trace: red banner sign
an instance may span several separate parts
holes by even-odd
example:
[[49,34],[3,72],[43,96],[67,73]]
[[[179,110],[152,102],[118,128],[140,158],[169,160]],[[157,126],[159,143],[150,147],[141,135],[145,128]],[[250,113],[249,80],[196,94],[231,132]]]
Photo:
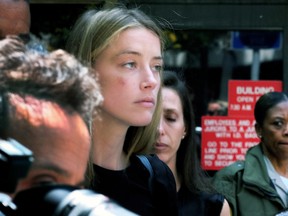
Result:
[[259,140],[256,134],[254,127],[255,122],[253,117],[249,117],[245,118],[241,117],[231,117],[217,116],[213,117],[209,116],[202,116],[202,131],[201,162],[203,169],[210,170],[218,170],[228,165],[237,160],[244,160],[244,156],[248,148],[255,145],[259,143]]
[[259,143],[259,140],[256,134],[254,126],[254,109],[256,101],[258,100],[260,96],[268,92],[275,91],[282,91],[282,81],[261,81],[239,80],[230,80],[228,88],[229,95],[228,96],[228,116],[202,116],[202,123],[201,148],[201,164],[204,170],[218,170],[238,160],[244,160],[247,149]]
[[228,98],[228,116],[253,116],[254,108],[256,102],[260,96],[268,92],[275,91],[282,91],[282,81],[261,81],[241,80],[230,80],[228,88],[229,89]]

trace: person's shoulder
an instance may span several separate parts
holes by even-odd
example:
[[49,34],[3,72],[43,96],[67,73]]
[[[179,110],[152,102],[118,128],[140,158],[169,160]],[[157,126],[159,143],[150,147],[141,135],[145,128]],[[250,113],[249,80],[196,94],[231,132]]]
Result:
[[[215,191],[216,192],[209,192],[203,191],[199,193],[198,193],[196,197],[197,197],[208,203],[218,203],[222,205],[220,206],[222,206],[224,199],[224,195]],[[195,196],[194,194],[193,196]]]
[[244,170],[245,166],[245,162],[244,160],[242,161],[237,161],[223,168],[216,172],[213,178],[219,178],[219,176],[233,176],[238,172]]
[[171,175],[171,173],[173,177],[173,175],[170,169],[167,164],[160,159],[159,158],[156,154],[149,154],[145,156],[147,157],[147,158],[151,164],[154,171],[155,172],[159,172],[161,174],[166,174]]
[[161,160],[159,158],[156,154],[146,154],[144,155],[137,155],[133,157],[133,159],[134,161],[136,157],[139,163],[140,160],[141,162],[141,163],[147,167],[151,166],[152,169],[155,174],[157,174],[157,173],[162,175],[168,172],[169,176],[171,172],[172,176],[173,175],[170,169],[167,165],[166,163],[165,163]]
[[155,154],[148,154],[146,155],[145,155],[151,163],[154,163],[158,165],[161,165],[166,164],[161,160],[160,160],[158,156]]
[[[216,173],[213,177],[212,179],[212,183],[214,187],[219,193],[223,194],[229,203],[230,207],[235,211],[237,191],[237,188],[242,186],[241,185],[242,179],[245,167],[245,161],[236,161],[228,166],[223,168],[217,172]],[[226,212],[227,210],[227,206],[225,211]]]
[[177,215],[178,210],[177,205],[177,201],[176,184],[173,173],[172,172],[166,163],[159,159],[159,157],[155,154],[148,154],[150,155],[145,155],[151,164],[153,171],[154,175],[153,182],[153,194],[154,198],[156,201],[157,211],[157,215]]
[[157,190],[161,188],[168,191],[175,191],[174,193],[176,194],[176,185],[173,173],[172,172],[166,163],[159,159],[159,157],[155,154],[148,154],[144,155],[137,155],[138,161],[142,161],[140,162],[144,168],[145,166],[147,171],[148,170],[152,179],[150,179],[153,183],[153,187]]
[[204,212],[206,212],[205,216],[206,215],[220,215],[221,209],[223,208],[224,198],[225,200],[224,195],[214,191],[212,192],[205,191],[193,192],[183,185],[181,185],[180,189],[178,192],[178,204],[180,208],[181,215],[186,215],[189,213],[193,213],[196,215],[203,215]]
[[236,161],[228,166],[223,168],[215,173],[215,174],[212,178],[212,183],[215,188],[220,192],[225,194],[224,191],[229,191],[233,190],[234,185],[239,179],[240,178],[241,179],[245,166],[245,161]]

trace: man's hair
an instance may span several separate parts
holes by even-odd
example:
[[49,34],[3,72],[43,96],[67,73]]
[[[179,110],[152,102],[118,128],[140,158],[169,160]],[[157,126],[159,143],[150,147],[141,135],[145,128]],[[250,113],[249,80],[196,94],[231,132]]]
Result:
[[[95,114],[97,106],[101,103],[103,99],[101,94],[99,85],[97,81],[97,77],[90,71],[91,69],[83,65],[72,55],[62,50],[56,50],[52,52],[39,52],[28,48],[18,36],[8,36],[0,42],[0,99],[1,99],[10,94],[16,94],[22,97],[29,96],[54,102],[58,104],[66,110],[79,113],[88,125],[93,114]],[[2,108],[1,100],[0,105]]]

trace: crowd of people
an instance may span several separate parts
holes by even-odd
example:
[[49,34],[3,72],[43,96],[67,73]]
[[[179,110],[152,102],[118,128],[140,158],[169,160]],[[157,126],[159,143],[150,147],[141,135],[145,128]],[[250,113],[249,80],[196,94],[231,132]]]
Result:
[[[91,200],[96,216],[104,209],[112,215],[159,215],[240,216],[287,215],[288,199],[288,155],[287,151],[288,137],[288,96],[281,92],[271,92],[260,97],[255,106],[254,114],[256,122],[255,127],[260,143],[247,152],[245,161],[238,161],[219,171],[210,178],[200,166],[195,130],[195,118],[190,96],[184,80],[176,72],[164,70],[165,40],[161,26],[137,7],[129,9],[119,5],[112,8],[89,9],[81,15],[71,29],[65,50],[45,51],[28,47],[27,43],[31,21],[28,0],[1,0],[0,7],[0,147],[9,145],[24,148],[29,156],[24,170],[20,167],[21,171],[14,169],[7,172],[20,172],[20,179],[15,179],[1,170],[1,184],[0,205],[0,215],[14,215],[18,208],[21,216],[26,213],[21,208],[35,205],[36,200],[27,199],[33,193],[37,194],[37,213],[43,215],[57,215],[53,209],[44,209],[36,189],[60,185],[91,191],[101,197],[101,203],[110,203],[101,207],[97,199]],[[16,203],[16,210],[11,206],[3,209],[1,205],[7,197],[11,200],[11,205]],[[211,110],[211,115],[225,115],[228,107],[224,105],[224,111],[220,114]],[[14,183],[8,190],[8,184]],[[68,209],[77,209],[77,205]]]

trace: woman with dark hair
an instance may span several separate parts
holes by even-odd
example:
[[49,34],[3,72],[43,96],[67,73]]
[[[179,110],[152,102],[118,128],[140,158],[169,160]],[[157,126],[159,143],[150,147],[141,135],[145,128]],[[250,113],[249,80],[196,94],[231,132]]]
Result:
[[261,96],[254,107],[255,127],[256,133],[260,140],[259,144],[252,147],[248,150],[245,157],[245,161],[238,161],[219,171],[214,177],[214,183],[217,189],[225,195],[233,211],[233,216],[256,216],[287,215],[288,199],[288,134],[288,98],[286,94],[281,92],[270,92]]
[[159,158],[167,164],[172,171],[176,181],[178,200],[178,211],[179,215],[196,215],[200,216],[205,215],[209,216],[214,215],[230,215],[229,206],[223,195],[216,193],[208,179],[208,177],[202,169],[199,162],[199,158],[197,149],[194,113],[188,90],[185,84],[175,72],[165,71],[163,75],[162,104],[162,114],[159,129],[159,136],[155,145],[155,151]]

